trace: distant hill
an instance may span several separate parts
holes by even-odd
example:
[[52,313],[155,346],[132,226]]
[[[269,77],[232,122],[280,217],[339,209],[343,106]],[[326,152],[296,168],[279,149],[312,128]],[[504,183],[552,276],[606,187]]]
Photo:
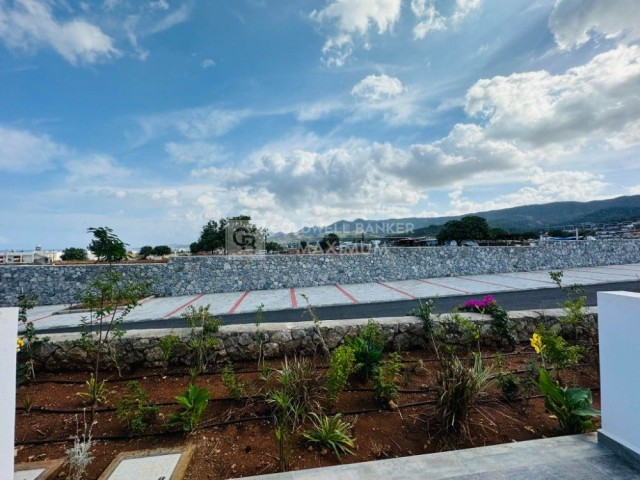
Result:
[[[600,223],[623,222],[640,220],[640,195],[624,196],[611,199],[586,202],[556,202],[545,204],[528,205],[503,209],[472,213],[466,215],[477,215],[486,219],[491,227],[502,228],[510,232],[539,231],[555,227],[585,223]],[[356,232],[359,228],[372,235],[381,236],[400,234],[399,227],[412,223],[416,233],[423,235],[434,235],[438,227],[448,221],[458,219],[463,216],[446,216],[430,218],[413,217],[376,220],[357,219],[352,221],[342,220],[325,227],[305,227],[294,235],[277,233],[269,236],[271,240],[280,240],[302,238],[310,240],[321,237],[324,231],[336,231],[341,237]]]

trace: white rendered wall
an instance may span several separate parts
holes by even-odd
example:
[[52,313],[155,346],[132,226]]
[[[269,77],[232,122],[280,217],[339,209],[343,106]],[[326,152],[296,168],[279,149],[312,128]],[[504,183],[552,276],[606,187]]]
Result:
[[640,455],[640,374],[637,370],[640,366],[640,294],[628,292],[598,292],[597,296],[600,352],[600,379],[601,387],[602,433]]
[[14,446],[15,424],[15,408],[16,360],[16,344],[18,321],[18,308],[0,308],[0,479],[11,479],[14,475]]

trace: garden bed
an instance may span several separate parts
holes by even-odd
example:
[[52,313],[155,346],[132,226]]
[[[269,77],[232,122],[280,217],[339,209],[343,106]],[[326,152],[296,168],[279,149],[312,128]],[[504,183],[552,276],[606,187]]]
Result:
[[[87,469],[87,479],[96,479],[117,454],[124,451],[178,446],[187,443],[197,445],[185,478],[193,480],[220,479],[278,472],[278,447],[274,434],[274,424],[270,406],[264,400],[264,383],[254,362],[236,362],[234,368],[237,379],[244,384],[248,398],[234,400],[221,378],[221,365],[215,365],[195,379],[195,384],[208,390],[212,396],[200,426],[194,433],[186,435],[179,429],[167,430],[163,423],[178,409],[175,397],[184,393],[191,380],[189,370],[177,368],[132,371],[120,378],[110,372],[105,386],[110,391],[107,402],[97,408],[92,433],[95,443],[91,451],[95,458]],[[456,439],[439,436],[439,420],[434,416],[436,397],[434,386],[439,363],[434,354],[426,351],[402,352],[402,370],[399,376],[399,395],[396,409],[377,400],[371,384],[352,374],[345,391],[341,393],[335,406],[326,408],[327,413],[341,412],[344,420],[352,423],[351,433],[355,439],[354,455],[342,455],[342,463],[349,463],[435,452],[443,450],[521,441],[558,435],[558,422],[544,409],[544,401],[536,388],[524,389],[517,400],[508,402],[497,385],[492,386],[471,416],[470,435]],[[83,404],[78,392],[86,391],[87,373],[39,373],[36,380],[18,388],[16,402],[16,463],[61,458],[70,447],[79,428],[82,434]],[[117,417],[114,404],[127,393],[127,382],[135,379],[147,393],[149,403],[159,406],[160,416],[143,435],[131,437]],[[538,358],[530,346],[520,345],[512,352],[504,353],[483,349],[484,366],[494,366],[494,372],[515,372],[522,379],[531,373],[531,363]],[[334,453],[308,443],[298,434],[292,437],[288,458],[292,470],[333,465],[340,463]],[[563,384],[589,387],[593,392],[594,407],[599,408],[599,386],[598,365],[585,357],[582,364],[563,370],[562,375]],[[326,358],[319,356],[312,358],[319,371],[324,372],[327,366]],[[280,369],[282,360],[271,360],[266,364]],[[84,418],[89,421],[89,408]],[[310,425],[307,419],[303,428]]]

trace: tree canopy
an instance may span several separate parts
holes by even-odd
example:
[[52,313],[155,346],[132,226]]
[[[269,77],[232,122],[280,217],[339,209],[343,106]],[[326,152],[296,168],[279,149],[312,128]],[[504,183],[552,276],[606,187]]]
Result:
[[93,234],[94,238],[88,247],[89,250],[97,257],[98,261],[105,260],[110,263],[119,261],[127,257],[126,245],[118,236],[114,234],[112,229],[108,227],[89,227],[86,232]]
[[[203,252],[208,252],[212,253],[218,250],[225,248],[226,234],[226,229],[230,221],[251,221],[251,217],[244,215],[238,215],[240,216],[223,218],[218,221],[210,220],[203,226],[198,240],[190,245],[190,250],[192,254]],[[260,235],[264,235],[264,231],[250,222],[249,224],[249,230]]]
[[66,261],[86,261],[88,258],[87,251],[82,248],[70,247],[64,249],[61,256],[61,260]]
[[334,233],[329,233],[320,240],[319,244],[324,253],[331,252],[335,252],[340,244],[340,239],[338,235]]
[[490,231],[486,219],[476,216],[466,216],[459,220],[453,220],[445,223],[438,233],[437,236],[438,241],[442,243],[452,240],[459,242],[463,240],[485,240],[490,238]]

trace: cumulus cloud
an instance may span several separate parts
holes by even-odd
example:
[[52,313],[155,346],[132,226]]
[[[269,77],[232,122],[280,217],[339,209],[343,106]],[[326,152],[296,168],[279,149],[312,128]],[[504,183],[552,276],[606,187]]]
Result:
[[371,30],[377,31],[380,35],[392,30],[401,15],[401,0],[334,0],[322,10],[315,10],[310,14],[310,18],[324,27],[333,30],[333,34],[328,37],[323,47],[323,56],[326,63],[331,66],[342,66],[353,51],[354,41],[366,38]]
[[351,93],[355,98],[371,102],[376,102],[385,99],[395,97],[403,93],[405,89],[399,79],[382,74],[383,75],[370,75],[359,82],[352,88]]
[[16,0],[13,6],[9,6],[4,2],[0,3],[0,37],[10,49],[34,51],[43,47],[50,47],[73,65],[85,63],[90,64],[109,59],[121,55],[115,47],[113,38],[102,31],[98,26],[78,17],[65,21],[58,20],[54,17],[50,3],[33,0]]
[[541,146],[555,144],[575,147],[594,140],[632,144],[638,140],[637,127],[640,114],[640,46],[622,46],[596,56],[585,65],[570,69],[565,74],[553,75],[545,71],[521,73],[479,81],[467,91],[465,109],[467,113],[485,120],[485,131],[489,137],[520,141],[532,146]]
[[53,141],[49,136],[36,134],[26,130],[8,128],[0,126],[0,171],[25,174],[39,173],[53,167],[55,161],[60,159],[68,153],[67,148]]
[[611,39],[618,39],[635,40],[640,38],[640,9],[637,0],[556,0],[554,8],[549,18],[549,27],[558,46],[565,50],[579,47],[598,35]]
[[457,27],[468,16],[481,8],[482,4],[482,0],[456,0],[455,6],[453,12],[449,18],[443,15],[437,10],[435,0],[411,0],[411,9],[418,22],[414,28],[413,33],[415,39],[424,39],[430,32],[444,31],[452,27]]

